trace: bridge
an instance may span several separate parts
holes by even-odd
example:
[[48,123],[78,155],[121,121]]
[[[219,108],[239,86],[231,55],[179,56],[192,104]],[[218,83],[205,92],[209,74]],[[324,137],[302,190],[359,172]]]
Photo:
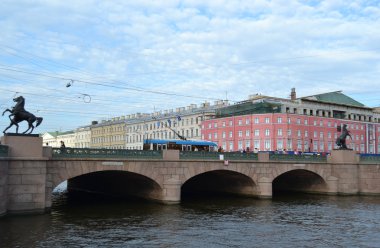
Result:
[[274,192],[285,190],[322,194],[359,195],[371,194],[380,196],[380,157],[376,155],[358,155],[350,150],[335,150],[328,156],[306,155],[292,155],[261,153],[180,152],[175,150],[159,151],[118,150],[73,148],[61,149],[42,146],[42,138],[31,136],[3,136],[0,148],[0,215],[24,213],[40,213],[50,209],[52,203],[51,199],[53,190],[62,182],[68,181],[68,191],[83,191],[118,196],[134,196],[169,204],[178,204],[185,193],[200,194],[207,192],[232,194],[257,198],[271,198]]

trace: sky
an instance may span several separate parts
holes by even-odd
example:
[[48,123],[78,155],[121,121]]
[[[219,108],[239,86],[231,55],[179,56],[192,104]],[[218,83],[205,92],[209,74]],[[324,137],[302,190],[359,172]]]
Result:
[[[140,1],[116,0],[103,1],[93,0],[1,0],[0,7],[0,111],[13,107],[13,97],[21,95],[26,99],[25,110],[45,119],[34,133],[42,133],[48,131],[68,131],[100,120],[137,113],[149,113],[209,102],[213,104],[219,100],[228,100],[231,104],[248,99],[249,95],[260,94],[289,99],[291,88],[296,88],[297,97],[306,96],[340,90],[347,95],[369,107],[380,107],[380,1],[352,0],[305,1],[285,0],[240,0],[190,0]],[[9,123],[8,114],[0,117],[1,132]],[[20,126],[20,131],[26,130],[26,122]]]

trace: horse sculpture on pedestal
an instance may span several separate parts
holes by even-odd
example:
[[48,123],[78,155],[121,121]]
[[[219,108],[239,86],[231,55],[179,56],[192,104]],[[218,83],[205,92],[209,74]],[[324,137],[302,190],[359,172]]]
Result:
[[339,148],[340,149],[348,149],[346,143],[346,139],[348,135],[352,140],[352,138],[349,131],[347,130],[347,126],[345,123],[342,128],[342,132],[340,136],[337,138],[336,143],[336,144]]
[[[25,134],[29,131],[28,135],[29,134],[31,134],[35,127],[39,126],[41,123],[43,119],[42,117],[37,117],[24,109],[25,101],[24,97],[23,96],[19,96],[13,99],[13,101],[17,103],[16,104],[12,109],[6,109],[2,114],[3,116],[6,112],[10,112],[9,118],[11,122],[10,125],[2,132],[4,133],[10,128],[14,125],[16,126],[16,133],[18,133],[19,123],[22,121],[27,121],[29,126],[27,130],[22,133]],[[36,122],[36,126],[33,125],[34,122]]]

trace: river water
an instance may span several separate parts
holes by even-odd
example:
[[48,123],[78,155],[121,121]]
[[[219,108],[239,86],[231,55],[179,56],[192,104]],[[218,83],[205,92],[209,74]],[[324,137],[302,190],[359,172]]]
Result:
[[281,195],[269,200],[223,197],[188,198],[178,205],[163,205],[155,203],[132,200],[115,200],[86,197],[76,197],[62,193],[55,193],[51,212],[43,215],[9,216],[0,219],[0,247],[115,247],[161,247],[165,248],[178,247],[338,247],[380,247],[380,197],[300,195]]

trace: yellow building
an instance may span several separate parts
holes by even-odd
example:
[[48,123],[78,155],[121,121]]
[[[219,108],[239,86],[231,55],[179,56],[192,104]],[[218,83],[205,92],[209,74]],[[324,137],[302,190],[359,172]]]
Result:
[[125,148],[125,143],[124,139],[125,135],[125,122],[124,118],[113,118],[112,120],[104,121],[100,123],[93,123],[90,128],[91,130],[91,147],[94,148],[123,149]]

